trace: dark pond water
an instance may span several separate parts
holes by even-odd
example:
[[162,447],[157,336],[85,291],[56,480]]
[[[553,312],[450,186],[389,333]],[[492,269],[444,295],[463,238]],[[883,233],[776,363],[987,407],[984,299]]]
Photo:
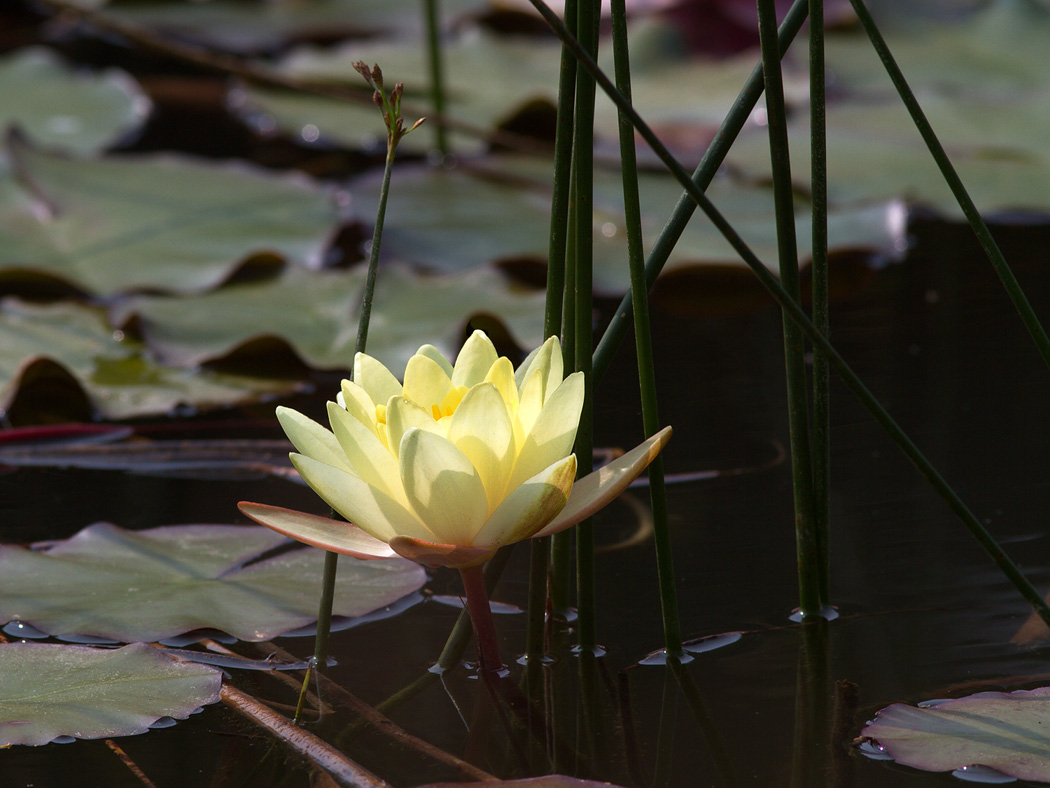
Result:
[[[608,654],[596,662],[571,656],[572,632],[555,637],[554,663],[544,670],[559,770],[633,786],[949,786],[957,781],[863,758],[847,744],[879,706],[994,688],[1034,686],[1047,670],[1043,652],[1010,643],[1029,611],[977,545],[846,390],[835,384],[833,419],[833,595],[841,617],[825,627],[802,628],[788,621],[796,600],[790,473],[786,463],[764,468],[787,438],[778,314],[743,277],[713,277],[697,282],[670,281],[657,292],[655,315],[662,418],[676,429],[665,459],[668,473],[760,468],[671,486],[669,494],[682,627],[688,637],[743,631],[738,643],[696,656],[680,685],[668,669],[635,665],[662,642],[652,543],[605,551],[598,558],[598,632]],[[1045,417],[1050,378],[967,231],[934,221],[917,221],[914,249],[904,263],[864,276],[845,275],[833,313],[833,338],[843,354],[1040,589],[1050,585],[1046,513],[1050,508],[1050,430]],[[98,519],[133,528],[188,522],[240,523],[234,505],[241,498],[316,509],[312,493],[284,482],[164,479],[114,473],[36,469],[0,475],[5,542],[63,537]],[[271,750],[266,736],[218,704],[173,727],[118,742],[156,786],[319,786],[299,760]],[[540,774],[547,768],[519,734],[508,739],[481,684],[460,667],[387,713],[407,730],[501,777],[521,776],[530,757]],[[378,703],[425,674],[442,646],[457,611],[429,600],[397,617],[335,634],[333,679],[366,701]],[[101,742],[81,742],[0,752],[0,786],[138,786],[144,784]],[[357,724],[355,714],[339,709],[315,729],[396,787],[457,778],[456,771]],[[641,429],[630,353],[624,353],[599,393],[597,438],[603,445],[630,445]],[[1044,226],[1001,229],[998,235],[1041,316],[1050,317],[1050,276],[1044,253],[1050,234]],[[494,596],[498,601],[525,606],[528,550],[518,549]],[[596,532],[602,545],[613,545],[632,533],[631,509],[619,502],[600,516]],[[858,699],[833,742],[828,729],[835,681],[854,682]],[[237,675],[236,684],[263,697],[291,704],[292,691],[260,674]],[[523,615],[498,616],[505,658],[524,649]],[[436,571],[427,587],[436,594],[457,593],[458,577]],[[698,308],[706,291],[739,305],[731,311]],[[310,639],[281,639],[281,645],[302,656],[310,652]]]

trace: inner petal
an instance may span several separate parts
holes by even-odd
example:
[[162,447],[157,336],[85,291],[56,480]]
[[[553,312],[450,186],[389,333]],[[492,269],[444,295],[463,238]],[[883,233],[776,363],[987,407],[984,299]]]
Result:
[[483,383],[470,388],[449,423],[448,438],[470,461],[479,474],[486,491],[489,512],[493,511],[503,498],[515,459],[514,429],[505,402],[493,383]]

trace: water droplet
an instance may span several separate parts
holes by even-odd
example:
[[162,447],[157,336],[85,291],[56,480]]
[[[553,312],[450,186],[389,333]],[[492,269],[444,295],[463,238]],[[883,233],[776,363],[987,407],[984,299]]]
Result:
[[300,134],[303,140],[308,143],[314,143],[320,138],[320,132],[317,126],[312,124],[308,124],[302,127]]

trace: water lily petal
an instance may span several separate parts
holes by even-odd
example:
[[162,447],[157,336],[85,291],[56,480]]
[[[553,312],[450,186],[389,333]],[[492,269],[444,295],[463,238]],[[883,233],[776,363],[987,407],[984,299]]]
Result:
[[441,566],[459,568],[485,563],[492,555],[495,550],[460,545],[442,544],[404,537],[395,537],[389,544],[398,555],[421,564],[434,567]]
[[535,420],[547,402],[562,382],[562,362],[559,345],[553,336],[541,347],[527,369],[519,386],[520,398],[518,417],[522,431],[526,435],[532,430]]
[[557,336],[551,336],[539,347],[530,352],[526,358],[519,366],[515,373],[515,379],[519,391],[523,386],[525,380],[535,363],[549,370],[548,374],[556,372],[555,380],[560,382],[563,376],[562,354],[559,340]]
[[484,380],[488,371],[497,360],[498,356],[494,346],[487,336],[482,331],[474,331],[464,344],[456,360],[452,377],[452,382],[454,386],[464,385],[468,388]]
[[[431,409],[433,405],[439,405],[452,387],[450,377],[439,364],[429,357],[417,354],[411,357],[407,363],[404,378],[403,395],[426,409]],[[440,417],[438,413],[435,418]]]
[[517,411],[519,402],[517,386],[515,380],[513,367],[509,359],[501,356],[490,368],[484,381],[493,383],[506,404],[508,412],[513,418]]
[[[488,503],[482,480],[470,460],[448,438],[420,429],[413,428],[404,433],[400,446],[400,472],[406,495],[418,518],[428,526],[438,541],[448,544],[467,545],[488,517]],[[398,532],[404,535],[416,536],[406,532]]]
[[573,486],[577,466],[575,454],[559,460],[519,486],[505,498],[474,538],[473,545],[495,548],[527,539],[549,523],[565,506]]
[[425,344],[416,351],[416,355],[421,355],[429,358],[439,364],[445,372],[450,379],[453,372],[453,366],[443,353],[434,346],[430,344]]
[[256,522],[303,543],[331,551],[367,560],[393,557],[397,554],[384,542],[375,538],[353,524],[320,516],[275,506],[241,501],[238,506],[241,512]]
[[354,474],[367,484],[378,489],[407,507],[408,503],[400,483],[400,476],[397,461],[378,437],[351,415],[331,401],[328,405],[328,413],[334,434]]
[[387,541],[397,534],[432,540],[434,535],[413,512],[382,491],[370,486],[354,474],[297,454],[291,454],[291,460],[302,477],[316,493],[338,513],[378,539]]
[[337,440],[332,432],[306,416],[290,408],[279,406],[276,411],[280,424],[298,452],[333,466],[347,470],[351,470],[349,463]]
[[565,379],[549,398],[536,418],[531,430],[527,433],[510,477],[508,488],[513,490],[516,486],[571,452],[579,422],[583,404],[585,390],[583,373],[577,371]]
[[533,536],[541,537],[559,532],[593,515],[625,490],[659,453],[669,440],[672,432],[671,427],[666,427],[641,444],[610,463],[576,482],[566,505],[553,521]]
[[487,512],[495,509],[503,498],[515,459],[515,448],[514,430],[505,402],[494,384],[485,382],[469,389],[451,418],[448,429],[448,438],[470,461],[480,477],[487,495]]
[[434,420],[432,413],[413,401],[405,397],[394,397],[388,402],[386,410],[387,428],[387,437],[389,450],[395,458],[399,457],[401,440],[408,429],[416,428],[444,436],[446,430]]
[[376,405],[385,403],[393,396],[399,396],[402,392],[402,385],[384,365],[374,358],[363,353],[356,353],[354,360],[354,381],[362,387]]
[[378,432],[376,420],[376,405],[364,389],[353,381],[344,379],[341,383],[341,397],[339,404],[351,415],[368,427],[378,437]]

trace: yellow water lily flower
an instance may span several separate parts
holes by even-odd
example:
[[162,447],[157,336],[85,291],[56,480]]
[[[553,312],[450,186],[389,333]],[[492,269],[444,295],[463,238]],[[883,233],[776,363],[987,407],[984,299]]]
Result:
[[561,531],[594,513],[626,488],[670,439],[669,427],[609,465],[575,483],[576,458],[572,451],[584,399],[584,376],[577,372],[564,377],[559,339],[551,337],[515,371],[508,358],[500,357],[485,333],[476,331],[466,342],[454,365],[432,345],[425,345],[407,362],[403,384],[379,361],[359,352],[354,361],[354,381],[344,380],[337,402],[327,403],[331,431],[292,409],[278,407],[277,416],[297,452],[290,457],[305,482],[348,523],[262,504],[240,503],[240,510],[257,522],[309,544],[362,558],[382,558],[398,554],[424,564],[463,567],[484,563],[500,546]]

